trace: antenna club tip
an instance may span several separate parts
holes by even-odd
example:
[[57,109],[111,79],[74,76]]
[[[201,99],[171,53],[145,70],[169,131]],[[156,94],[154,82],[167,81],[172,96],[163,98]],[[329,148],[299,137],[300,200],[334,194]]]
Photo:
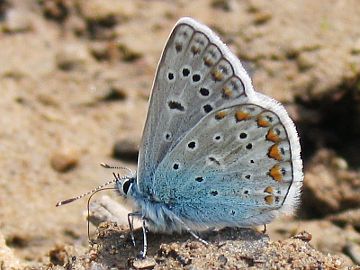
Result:
[[78,198],[73,198],[65,200],[64,200],[57,203],[56,206],[57,207],[61,206],[62,205],[70,203],[76,200]]
[[100,167],[101,166],[105,168],[110,168],[110,166],[108,164],[104,163],[100,163]]

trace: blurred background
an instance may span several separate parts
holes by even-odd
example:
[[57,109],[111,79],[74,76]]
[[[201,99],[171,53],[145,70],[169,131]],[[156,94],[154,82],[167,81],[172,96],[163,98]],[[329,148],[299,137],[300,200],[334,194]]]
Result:
[[87,247],[86,223],[85,218],[86,200],[81,200],[60,208],[55,207],[56,202],[85,192],[113,178],[110,171],[100,167],[98,163],[107,162],[136,169],[138,147],[147,111],[147,102],[156,68],[162,49],[175,22],[182,16],[190,16],[206,24],[219,34],[223,40],[242,61],[253,79],[255,89],[282,102],[295,122],[300,135],[305,169],[305,176],[302,203],[296,217],[279,219],[267,226],[271,240],[284,239],[304,230],[312,234],[311,245],[325,253],[338,254],[351,264],[360,262],[360,2],[355,0],[297,0],[291,1],[243,0],[202,0],[198,1],[134,0],[0,0],[0,251],[31,265],[50,262],[51,251],[67,244],[81,251]]

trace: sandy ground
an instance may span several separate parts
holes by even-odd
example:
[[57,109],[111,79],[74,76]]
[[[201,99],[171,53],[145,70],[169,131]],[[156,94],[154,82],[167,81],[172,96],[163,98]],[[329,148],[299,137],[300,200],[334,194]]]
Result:
[[[289,268],[333,267],[333,269],[360,264],[360,135],[360,5],[356,0],[304,1],[260,1],[210,0],[190,1],[44,0],[40,1],[2,0],[0,6],[0,187],[0,269],[35,267],[61,269],[65,267],[103,269],[113,266],[119,267],[171,269],[176,267],[197,269],[245,267],[263,268],[272,267]],[[242,239],[242,231],[232,230],[209,236],[215,243],[227,241],[225,246],[237,246],[225,255],[211,245],[207,247],[191,247],[197,243],[188,236],[150,236],[151,260],[145,267],[134,265],[133,257],[139,252],[140,247],[130,247],[126,228],[119,228],[113,224],[101,227],[96,240],[101,243],[88,246],[85,215],[87,199],[59,208],[55,207],[56,202],[90,190],[112,178],[111,172],[99,166],[102,161],[136,169],[136,156],[147,111],[147,102],[160,53],[175,22],[182,16],[191,16],[213,28],[244,63],[251,75],[256,89],[284,103],[299,130],[305,167],[305,180],[302,204],[297,217],[277,220],[268,226],[268,238],[253,231],[249,234],[260,242],[256,249],[269,249],[278,254],[278,264],[264,253],[262,258],[251,252],[251,244]],[[104,247],[110,244],[114,243],[114,256],[104,264]],[[312,239],[289,238],[305,230],[312,235]],[[298,254],[300,259],[284,259],[286,254]],[[107,194],[116,199],[111,191]]]

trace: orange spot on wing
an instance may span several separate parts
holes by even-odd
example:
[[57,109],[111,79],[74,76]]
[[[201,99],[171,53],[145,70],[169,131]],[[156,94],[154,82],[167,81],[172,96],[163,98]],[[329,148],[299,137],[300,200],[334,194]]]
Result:
[[219,81],[223,80],[224,75],[223,74],[220,70],[216,69],[213,69],[211,72],[212,77],[215,81]]
[[229,87],[225,87],[222,89],[223,95],[223,97],[230,98],[228,97],[232,97],[232,93],[233,94],[231,89]]
[[266,203],[269,204],[273,204],[274,202],[274,196],[273,195],[269,195],[264,198]]
[[267,134],[266,137],[267,140],[274,142],[279,142],[280,140],[280,138],[278,134],[272,129],[270,129]]
[[197,54],[199,54],[201,50],[200,49],[200,48],[194,45],[191,47],[191,51],[192,51],[194,55]]
[[261,115],[257,118],[257,123],[259,127],[269,127],[271,124],[266,117],[265,117]]
[[219,111],[221,112],[217,112],[215,115],[215,119],[217,120],[220,120],[224,118],[227,114],[227,112],[223,111]]
[[214,65],[214,62],[210,57],[206,56],[205,55],[204,60],[205,65],[210,67],[210,66]]
[[252,116],[248,113],[243,111],[238,111],[235,113],[235,117],[237,122],[250,119],[251,117]]
[[270,169],[269,174],[274,180],[280,182],[283,178],[283,176],[280,165],[277,164],[275,165]]
[[265,188],[267,189],[264,190],[264,192],[271,194],[273,193],[273,187],[269,186]]
[[283,158],[278,144],[274,144],[274,145],[270,147],[268,154],[268,156],[276,160],[281,161]]
[[176,43],[175,46],[176,51],[179,52],[182,50],[182,43]]

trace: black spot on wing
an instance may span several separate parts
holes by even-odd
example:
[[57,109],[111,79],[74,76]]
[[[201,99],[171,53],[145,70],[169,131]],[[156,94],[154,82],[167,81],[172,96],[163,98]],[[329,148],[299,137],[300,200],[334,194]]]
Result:
[[184,111],[185,109],[183,105],[179,102],[175,101],[169,101],[168,104],[169,108],[172,110]]

